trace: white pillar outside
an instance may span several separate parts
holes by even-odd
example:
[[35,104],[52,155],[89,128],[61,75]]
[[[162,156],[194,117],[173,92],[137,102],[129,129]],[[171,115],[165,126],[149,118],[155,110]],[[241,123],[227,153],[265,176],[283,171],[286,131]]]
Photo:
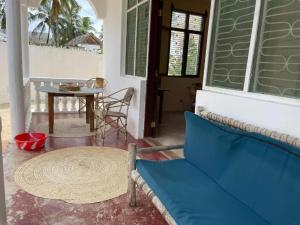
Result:
[[21,26],[21,19],[20,0],[10,0],[6,1],[7,19],[7,35],[8,57],[9,85],[10,104],[11,118],[11,134],[13,138],[16,134],[25,132],[25,121],[24,98],[23,76],[22,59],[22,49]]
[[0,120],[0,223],[1,225],[5,225],[7,224],[6,217],[6,212],[5,195],[4,176],[3,163],[2,145],[1,134],[2,130],[2,126],[1,117]]
[[28,129],[31,121],[31,100],[30,69],[29,44],[28,25],[29,27],[28,18],[28,1],[26,0],[21,0],[21,29],[22,51],[22,61],[24,92],[24,102],[25,108],[24,106],[25,114],[25,129]]
[[30,76],[29,71],[29,59],[30,61],[29,54],[29,45],[28,26],[28,8],[25,1],[23,0],[21,2],[21,31],[22,49],[22,53],[23,77],[27,79],[29,79]]

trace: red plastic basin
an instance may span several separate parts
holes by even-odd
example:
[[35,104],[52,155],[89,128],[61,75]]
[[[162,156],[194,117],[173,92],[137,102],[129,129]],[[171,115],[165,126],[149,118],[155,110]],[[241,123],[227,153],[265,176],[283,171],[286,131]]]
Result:
[[15,139],[16,144],[20,150],[32,151],[37,150],[41,150],[45,145],[45,140],[47,139],[47,135],[43,133],[24,133],[16,136]]

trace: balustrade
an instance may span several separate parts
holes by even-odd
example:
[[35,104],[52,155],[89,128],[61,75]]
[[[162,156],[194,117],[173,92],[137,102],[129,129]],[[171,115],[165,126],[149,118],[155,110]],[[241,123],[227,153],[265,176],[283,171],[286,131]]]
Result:
[[[71,83],[75,83],[79,85],[83,85],[86,83],[87,79],[64,79],[42,78],[30,78],[31,84],[32,84],[31,89],[33,98],[32,98],[34,101],[32,105],[32,111],[35,112],[48,112],[48,98],[46,93],[43,93],[36,90],[39,88],[45,86],[53,86],[57,87],[62,84]],[[56,99],[55,97],[54,108],[55,112],[74,112],[78,111],[79,106],[79,102],[77,97],[62,97],[64,98],[57,97]]]

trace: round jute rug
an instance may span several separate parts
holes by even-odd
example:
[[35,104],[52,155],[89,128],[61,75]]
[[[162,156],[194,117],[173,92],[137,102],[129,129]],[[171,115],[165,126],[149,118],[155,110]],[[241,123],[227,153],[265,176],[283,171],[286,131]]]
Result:
[[127,166],[127,159],[128,153],[120,149],[105,147],[76,147],[56,150],[48,153],[43,154],[26,162],[17,169],[15,173],[15,181],[22,189],[35,196],[51,199],[58,199],[70,203],[83,204],[100,202],[114,198],[126,193],[127,187],[127,177],[128,173]]
[[59,137],[71,137],[69,138],[76,137],[83,137],[92,136],[96,133],[90,132],[90,128],[89,124],[86,124],[86,122],[84,118],[67,118],[65,119],[55,119],[54,122],[54,133],[49,135],[48,130],[48,122],[45,122],[38,124],[35,130],[37,132],[42,132],[48,134],[48,136]]

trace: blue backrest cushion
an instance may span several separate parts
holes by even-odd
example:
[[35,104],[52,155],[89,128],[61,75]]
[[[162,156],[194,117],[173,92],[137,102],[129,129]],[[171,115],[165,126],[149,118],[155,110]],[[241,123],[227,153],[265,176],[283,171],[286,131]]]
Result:
[[258,134],[240,131],[235,129],[208,121],[192,113],[187,112],[185,115],[186,119],[186,128],[185,147],[184,151],[186,159],[194,165],[205,172],[228,192],[237,198],[272,224],[277,225],[295,225],[300,223],[300,150],[286,144]]

